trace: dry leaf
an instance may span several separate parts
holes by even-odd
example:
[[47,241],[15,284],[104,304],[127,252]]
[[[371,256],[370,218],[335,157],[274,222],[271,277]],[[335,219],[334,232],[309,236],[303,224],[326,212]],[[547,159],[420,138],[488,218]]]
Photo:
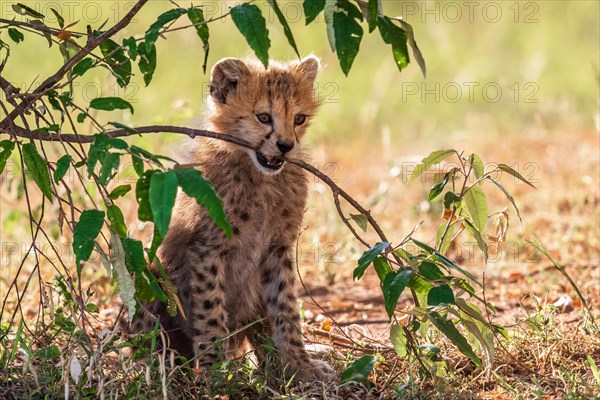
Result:
[[72,36],[73,32],[66,30],[61,30],[57,35],[57,39],[61,41],[64,41],[68,39]]
[[[443,217],[445,220],[449,220],[451,215],[452,215],[452,211],[449,209],[445,208],[444,211]],[[455,215],[454,215],[451,222],[455,222],[457,220],[457,216]]]
[[76,355],[74,355],[70,363],[70,373],[71,377],[75,383],[77,385],[82,372],[82,368],[80,363]]

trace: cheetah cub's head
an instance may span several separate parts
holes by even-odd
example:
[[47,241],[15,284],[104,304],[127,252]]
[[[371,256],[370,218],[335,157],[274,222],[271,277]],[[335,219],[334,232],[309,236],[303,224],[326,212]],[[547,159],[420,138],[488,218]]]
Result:
[[229,151],[241,151],[247,153],[258,170],[269,175],[278,174],[284,167],[284,161],[276,157],[283,155],[292,158],[301,158],[300,142],[318,106],[313,85],[320,67],[319,60],[313,55],[300,60],[284,64],[272,61],[267,70],[259,61],[224,58],[213,67],[210,88],[210,95],[212,110],[210,120],[213,129],[225,134],[229,134],[250,142],[256,150],[249,149],[222,142]]

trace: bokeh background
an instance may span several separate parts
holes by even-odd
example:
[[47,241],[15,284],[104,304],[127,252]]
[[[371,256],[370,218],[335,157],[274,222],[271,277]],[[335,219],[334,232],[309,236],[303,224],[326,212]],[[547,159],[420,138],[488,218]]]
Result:
[[[401,73],[395,66],[390,48],[382,42],[378,32],[364,35],[359,54],[348,77],[344,76],[328,44],[323,14],[311,25],[305,26],[301,1],[281,1],[280,5],[289,21],[301,53],[320,56],[324,65],[317,89],[323,104],[306,139],[312,155],[312,162],[373,212],[392,241],[399,242],[419,223],[424,222],[415,236],[431,243],[441,223],[442,205],[425,201],[433,177],[408,184],[407,175],[418,161],[433,150],[448,148],[478,153],[489,166],[501,162],[511,165],[538,187],[537,192],[507,176],[500,177],[521,208],[524,223],[520,224],[504,195],[490,185],[490,212],[509,208],[510,228],[506,243],[493,249],[487,268],[473,251],[472,240],[460,236],[450,254],[480,275],[486,271],[493,301],[508,312],[528,294],[549,303],[570,290],[557,274],[536,278],[550,264],[525,243],[536,232],[555,258],[568,265],[585,295],[597,306],[599,299],[600,203],[599,74],[600,1],[382,1],[385,15],[401,16],[412,25],[427,66],[426,78],[414,61]],[[75,98],[83,101],[102,96],[121,96],[133,104],[136,112],[97,112],[99,121],[118,121],[133,126],[160,124],[199,126],[210,75],[202,73],[203,47],[194,30],[186,29],[167,34],[157,41],[158,65],[151,85],[145,88],[138,70],[128,91],[119,88],[107,70],[90,71],[74,88]],[[351,273],[362,250],[336,215],[328,188],[314,179],[299,254],[301,272],[323,306],[342,320],[376,320],[383,317],[376,279],[368,275],[361,284],[351,284]],[[19,195],[19,165],[13,162],[3,174],[0,195],[2,255],[0,270],[0,295],[6,292],[30,239],[24,200]],[[15,85],[24,88],[40,83],[63,63],[56,45],[49,48],[45,39],[26,33],[24,42],[12,46],[10,60],[1,74]],[[24,1],[52,21],[51,6],[62,12],[67,23],[79,21],[72,29],[84,33],[86,25],[114,24],[134,3],[129,1]],[[243,57],[251,54],[246,43],[229,18],[211,23],[209,68],[222,57]],[[116,303],[111,285],[99,263],[92,264],[84,275],[94,284],[96,300],[108,318]],[[130,140],[154,152],[178,158],[187,145],[180,135],[154,135]],[[268,3],[259,1],[267,19],[271,42],[270,57],[283,60],[295,58]],[[119,37],[142,35],[158,14],[173,7],[172,2],[153,0]],[[150,230],[136,220],[136,204],[132,194],[119,201],[134,237],[149,238]],[[206,18],[218,18],[238,2],[193,2],[204,5]],[[53,238],[71,258],[70,239],[55,226]],[[131,167],[126,164],[115,184],[134,183]],[[8,1],[2,1],[0,13],[3,18],[15,17]],[[23,283],[33,265],[30,257],[24,265]],[[50,280],[55,271],[41,268],[44,278]],[[488,234],[493,235],[496,227],[491,219]],[[307,299],[306,308],[320,313]],[[10,41],[3,30],[0,39]]]

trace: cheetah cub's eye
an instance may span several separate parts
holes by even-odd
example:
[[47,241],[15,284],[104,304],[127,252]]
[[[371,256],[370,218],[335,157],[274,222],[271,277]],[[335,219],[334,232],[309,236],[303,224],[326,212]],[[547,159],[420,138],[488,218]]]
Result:
[[304,123],[306,120],[306,115],[302,114],[297,114],[295,117],[295,124],[299,126],[300,125],[304,124]]
[[257,119],[262,123],[265,124],[271,124],[272,122],[272,118],[270,114],[268,113],[258,113],[260,114],[256,114]]

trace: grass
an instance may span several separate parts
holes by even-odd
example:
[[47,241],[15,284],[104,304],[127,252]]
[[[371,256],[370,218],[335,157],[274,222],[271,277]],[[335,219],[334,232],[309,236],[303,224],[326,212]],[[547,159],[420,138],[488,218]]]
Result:
[[[495,362],[488,371],[476,370],[443,338],[431,338],[442,350],[436,377],[427,379],[414,361],[398,357],[389,341],[389,328],[376,275],[371,270],[360,282],[351,281],[352,271],[362,250],[339,219],[326,187],[313,180],[300,246],[300,274],[311,296],[300,289],[306,337],[340,373],[355,359],[366,354],[377,354],[378,360],[369,377],[371,388],[360,384],[294,385],[280,377],[277,367],[256,370],[248,359],[218,363],[208,380],[198,371],[176,365],[170,355],[159,352],[135,353],[123,338],[111,332],[120,303],[98,258],[84,267],[82,287],[89,288],[90,311],[85,335],[72,322],[76,312],[65,286],[54,277],[63,272],[43,261],[38,267],[30,254],[18,276],[19,295],[33,275],[19,309],[16,289],[9,287],[31,242],[17,162],[10,163],[2,177],[0,204],[2,255],[0,274],[0,295],[9,294],[0,323],[9,333],[0,343],[0,398],[57,398],[68,390],[75,398],[214,398],[393,398],[565,398],[599,398],[600,338],[574,290],[550,261],[526,243],[537,235],[587,300],[597,321],[600,298],[600,175],[598,93],[598,2],[535,2],[529,10],[523,4],[516,24],[511,2],[500,3],[503,17],[496,23],[487,22],[478,8],[471,23],[464,8],[461,20],[452,23],[450,11],[442,2],[417,4],[433,12],[410,14],[403,2],[383,2],[389,15],[406,14],[429,66],[426,80],[413,62],[403,73],[397,73],[389,50],[377,36],[366,36],[350,76],[344,78],[326,42],[323,24],[305,27],[301,20],[290,25],[303,53],[314,52],[327,64],[318,84],[324,103],[308,138],[314,162],[371,211],[393,242],[398,242],[417,224],[424,221],[416,236],[431,242],[441,221],[441,202],[425,202],[432,181],[406,183],[407,170],[432,150],[451,147],[477,153],[486,161],[508,163],[536,182],[537,192],[503,175],[502,180],[519,206],[524,222],[522,226],[502,193],[490,191],[490,212],[509,207],[509,233],[505,243],[491,249],[491,260],[485,267],[466,238],[459,238],[449,254],[478,277],[485,275],[486,299],[498,308],[492,320],[507,327],[508,339],[498,338]],[[201,71],[202,49],[197,36],[185,30],[159,41],[159,63],[153,83],[146,89],[138,76],[132,93],[120,93],[105,73],[92,74],[74,93],[80,99],[102,95],[125,95],[136,106],[135,114],[98,114],[104,121],[120,121],[133,125],[156,123],[196,125],[208,79]],[[3,77],[26,87],[52,72],[62,61],[56,48],[46,49],[46,41],[27,34],[24,42],[13,47]],[[223,56],[247,56],[248,48],[229,22],[211,26],[212,49],[209,65]],[[177,137],[154,136],[134,140],[148,150],[175,156],[183,146]],[[148,227],[137,223],[135,200],[130,196],[119,203],[134,237],[145,239],[151,234]],[[170,3],[153,1],[125,35],[141,33]],[[74,264],[70,239],[50,218],[45,223],[61,255]],[[273,58],[293,58],[279,26],[270,23]],[[495,103],[476,90],[472,102],[465,91],[471,83],[501,87],[503,96]],[[113,22],[114,13],[124,11],[118,3],[100,2],[101,15]],[[71,20],[83,20],[76,28],[84,31],[84,9],[76,6]],[[573,300],[571,306],[556,308],[552,304],[565,294]],[[75,355],[83,371],[76,383],[73,372]],[[537,22],[525,23],[525,14],[534,10]],[[123,170],[119,184],[131,179],[130,169]],[[451,89],[458,87],[464,92],[455,103]],[[18,315],[11,327],[6,325],[13,310]],[[408,298],[401,297],[399,308],[410,305]],[[487,234],[493,235],[495,226],[489,224]],[[33,205],[41,200],[35,192]]]

